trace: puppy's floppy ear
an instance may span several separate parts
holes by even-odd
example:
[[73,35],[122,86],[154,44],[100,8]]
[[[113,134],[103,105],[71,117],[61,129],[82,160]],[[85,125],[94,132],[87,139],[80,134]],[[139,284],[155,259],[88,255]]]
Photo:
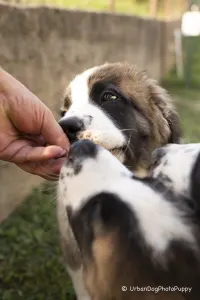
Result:
[[158,85],[157,81],[150,79],[149,78],[148,83],[152,100],[156,105],[161,112],[164,118],[167,120],[171,133],[167,142],[170,143],[180,143],[181,141],[181,135],[182,135],[181,131],[179,118],[171,98],[165,89]]

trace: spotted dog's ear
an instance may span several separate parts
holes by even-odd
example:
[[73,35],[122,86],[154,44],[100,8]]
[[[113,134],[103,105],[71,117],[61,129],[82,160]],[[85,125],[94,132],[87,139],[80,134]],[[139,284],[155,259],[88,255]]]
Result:
[[172,100],[170,96],[165,89],[158,85],[157,81],[150,79],[149,78],[148,83],[151,95],[153,101],[159,109],[163,116],[166,120],[169,126],[171,132],[167,142],[170,143],[181,143],[181,139],[182,133],[181,131],[179,117],[177,112],[172,102]]

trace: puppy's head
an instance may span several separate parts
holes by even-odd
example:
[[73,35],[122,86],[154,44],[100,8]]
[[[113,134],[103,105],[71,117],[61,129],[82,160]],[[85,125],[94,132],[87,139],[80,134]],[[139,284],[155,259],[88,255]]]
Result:
[[111,64],[105,64],[88,70],[79,75],[70,83],[65,92],[64,97],[64,105],[62,111],[62,117],[59,123],[69,138],[71,142],[83,139],[89,139],[111,151],[120,161],[130,168],[135,170],[139,167],[146,168],[150,159],[150,154],[152,150],[168,143],[179,143],[180,131],[178,118],[173,106],[170,98],[164,89],[163,89],[153,80],[149,79],[144,72],[139,72],[135,67],[125,63],[113,63]]
[[171,189],[173,189],[177,193],[185,196],[190,198],[194,198],[198,200],[200,196],[200,144],[184,144],[180,145],[176,144],[170,144],[166,146],[155,150],[152,155],[152,160],[151,173],[154,178],[158,178],[160,180]]

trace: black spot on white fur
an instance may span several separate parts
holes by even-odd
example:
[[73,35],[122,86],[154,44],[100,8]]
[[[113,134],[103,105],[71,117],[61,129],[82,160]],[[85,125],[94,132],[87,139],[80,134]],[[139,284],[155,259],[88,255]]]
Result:
[[[198,215],[200,218],[200,153],[199,144],[185,144],[176,146],[175,150],[173,145],[160,148],[162,150],[155,150],[153,154],[153,160],[157,160],[157,165],[152,167],[153,170],[158,166],[160,167],[160,171],[157,175],[156,178],[162,182],[165,186],[169,187],[173,190],[175,190],[174,185],[174,179],[170,178],[170,175],[166,171],[165,167],[171,165],[170,160],[174,155],[179,155],[179,151],[182,150],[181,154],[183,157],[183,161],[188,159],[188,154],[192,161],[191,165],[188,166],[188,168],[191,168],[185,176],[183,176],[182,185],[182,189],[178,192],[182,195],[188,194],[190,199],[189,203],[195,208]],[[172,168],[176,171],[177,166],[175,162]],[[189,182],[189,186],[185,186],[185,182]],[[159,155],[159,151],[162,152],[162,155]],[[179,168],[182,166],[178,166]],[[197,154],[198,151],[198,156]],[[164,166],[162,167],[159,166]]]
[[64,174],[62,172],[60,175],[60,179],[63,180],[64,178]]
[[97,150],[96,145],[89,140],[86,140],[82,141],[78,141],[71,146],[68,157],[68,160],[66,161],[67,165],[73,165],[79,160],[81,161],[87,158],[95,158],[97,154]]
[[69,173],[68,171],[67,175],[68,177],[76,175],[78,175],[82,168],[82,161],[87,158],[96,158],[94,157],[98,154],[97,153],[96,145],[89,140],[85,140],[83,141],[78,141],[72,145],[69,152],[68,157],[65,163],[66,165],[67,166],[72,168],[72,173]]

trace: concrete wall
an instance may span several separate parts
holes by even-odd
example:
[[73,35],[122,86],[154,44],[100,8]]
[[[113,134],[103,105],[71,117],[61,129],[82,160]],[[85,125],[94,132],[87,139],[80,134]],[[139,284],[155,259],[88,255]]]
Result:
[[[145,19],[133,16],[118,15],[106,13],[84,12],[55,9],[44,7],[20,8],[16,6],[7,6],[0,3],[0,65],[20,80],[38,96],[56,113],[60,105],[59,100],[64,88],[69,80],[77,73],[88,67],[110,61],[126,60],[137,65],[141,68],[147,69],[154,78],[159,79],[168,71],[174,61],[173,46],[173,29],[179,25],[179,21],[168,22]],[[7,165],[0,168],[0,191],[1,195],[0,206],[0,221],[15,207],[15,203],[19,203],[30,190],[32,186],[38,184],[39,178],[24,173],[18,170],[13,166]]]

